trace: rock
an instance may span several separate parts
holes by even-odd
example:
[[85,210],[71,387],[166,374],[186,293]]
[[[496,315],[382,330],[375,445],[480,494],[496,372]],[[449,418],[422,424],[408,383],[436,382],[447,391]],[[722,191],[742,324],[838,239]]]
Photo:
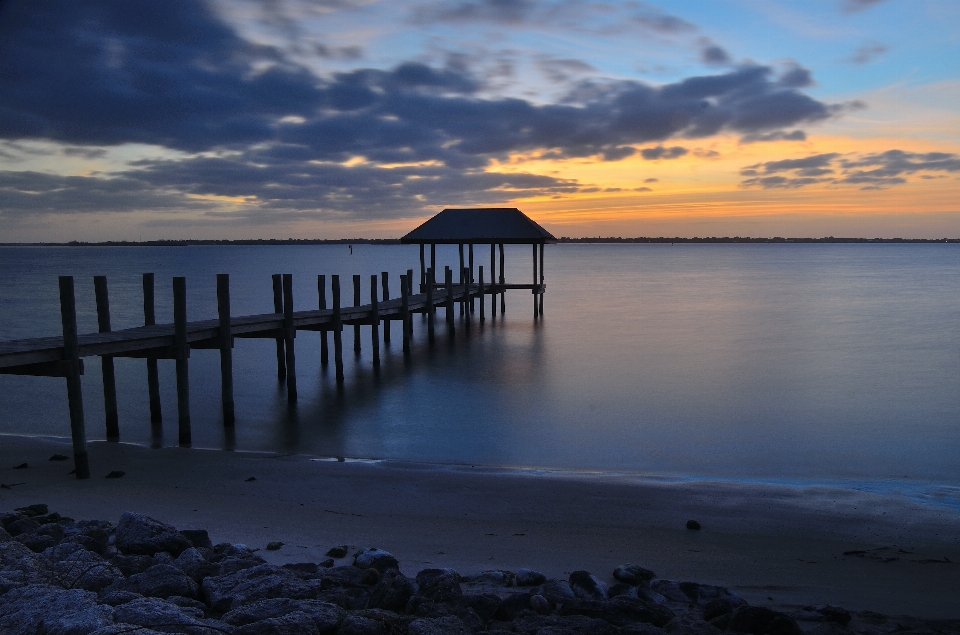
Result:
[[380,580],[381,576],[380,572],[376,569],[371,567],[363,571],[361,579],[361,584],[369,586],[377,584]]
[[620,596],[639,597],[636,587],[626,583],[619,583],[609,587],[609,597],[611,598]]
[[727,626],[728,630],[743,633],[749,633],[753,635],[803,635],[803,632],[795,620],[785,614],[763,607],[741,606],[733,613]]
[[495,594],[489,593],[480,593],[478,594],[465,594],[463,597],[463,605],[471,609],[479,618],[482,625],[486,625],[495,615],[502,601],[500,597]]
[[317,574],[321,568],[317,563],[305,562],[301,563],[286,563],[282,565],[282,568],[287,569],[300,574]]
[[546,577],[538,571],[522,568],[517,571],[515,582],[517,586],[539,586],[547,581]]
[[822,616],[825,621],[835,623],[845,627],[851,621],[852,617],[848,611],[840,607],[826,605],[814,607],[814,611]]
[[6,525],[6,530],[12,537],[16,537],[22,534],[31,534],[40,528],[40,524],[31,518],[27,517],[23,517],[12,522]]
[[[216,623],[205,619],[203,611],[197,608],[183,607],[152,597],[145,597],[130,601],[114,608],[115,621],[139,626],[152,627],[159,631],[168,631],[172,626],[176,626],[176,632],[197,633],[204,633],[210,630],[200,628],[206,625],[212,625]],[[197,627],[194,630],[188,627]]]
[[96,594],[78,589],[66,590],[47,586],[29,585],[24,587],[12,589],[0,598],[0,631],[6,635],[82,635],[101,627],[113,625],[113,607],[96,604]]
[[375,589],[369,594],[369,607],[394,611],[398,613],[403,612],[410,599],[417,591],[417,587],[413,581],[406,577],[398,570],[389,570],[384,573]]
[[132,633],[136,635],[166,635],[165,633],[145,627],[141,627],[131,624],[120,623],[98,629],[88,634],[91,635],[129,635]]
[[549,613],[551,610],[550,602],[543,596],[539,594],[530,595],[529,606],[530,604],[530,609],[541,615]]
[[378,621],[365,617],[354,615],[349,615],[343,621],[337,631],[337,635],[387,635],[388,631],[385,625]]
[[666,631],[663,629],[648,623],[636,623],[621,628],[618,635],[666,635]]
[[579,615],[565,616],[541,616],[531,611],[526,611],[517,617],[512,624],[514,631],[527,635],[617,635],[618,628],[602,620]]
[[0,542],[8,542],[14,539],[1,524],[0,526]]
[[115,479],[123,477],[126,473],[123,471],[115,470],[108,473],[104,478],[111,479]]
[[115,533],[117,547],[121,552],[129,554],[148,555],[152,556],[158,552],[165,551],[177,556],[186,549],[192,546],[191,542],[173,527],[144,515],[124,511],[117,525]]
[[635,564],[625,564],[616,568],[613,573],[613,577],[618,581],[635,586],[638,586],[647,583],[656,578],[656,574],[652,571]]
[[291,571],[270,565],[260,565],[227,575],[213,576],[204,579],[202,585],[202,593],[206,601],[215,611],[226,612],[257,600],[275,598],[304,599],[319,599],[323,583],[319,580],[302,580]]
[[171,596],[198,597],[199,588],[196,581],[174,566],[166,564],[158,564],[150,567],[143,572],[131,576],[114,584],[113,588],[135,592],[145,596],[157,598],[166,598]]
[[609,599],[609,589],[608,585],[586,571],[575,571],[570,574],[569,580],[569,584],[576,596],[586,599],[601,600]]
[[313,620],[305,613],[298,611],[294,611],[283,616],[270,618],[238,628],[233,631],[233,635],[319,635],[319,631]]
[[98,595],[98,601],[99,603],[115,607],[143,597],[141,594],[109,587],[101,591]]
[[50,563],[47,559],[15,541],[0,543],[0,595],[11,589],[36,584],[46,584],[52,582],[52,575]]
[[56,540],[51,536],[38,533],[24,534],[17,535],[14,539],[33,551],[37,553],[42,553],[43,551],[56,545]]
[[570,586],[566,581],[561,581],[553,580],[541,585],[539,589],[539,594],[543,595],[553,605],[562,604],[563,602],[576,599],[576,595]]
[[124,578],[121,571],[96,554],[78,547],[73,553],[57,561],[54,566],[54,572],[61,585],[66,588],[79,588],[95,592],[99,591]]
[[332,548],[328,550],[325,555],[337,559],[346,557],[348,550],[348,545],[341,545]]
[[266,546],[267,551],[273,551],[281,549],[284,545],[284,543],[280,541],[270,541]]
[[664,597],[668,601],[678,603],[684,603],[691,604],[693,601],[690,596],[681,589],[680,583],[670,580],[656,580],[650,583],[650,589]]
[[65,461],[69,459],[67,456],[59,454],[54,454],[47,460],[50,461]]
[[221,567],[207,560],[202,552],[195,547],[191,547],[183,551],[172,563],[172,565],[200,584],[206,577],[220,574]]
[[[42,516],[48,514],[49,510],[47,504],[34,504],[24,507],[15,508],[16,511],[28,517]],[[23,464],[25,468],[27,464]]]
[[478,574],[462,577],[462,581],[483,586],[504,587],[512,587],[516,585],[516,576],[512,571],[496,570],[491,570],[482,572]]
[[703,609],[702,616],[704,620],[710,621],[722,615],[729,614],[736,609],[738,605],[728,600],[719,598],[708,601]]
[[189,540],[193,547],[198,548],[213,549],[213,545],[207,531],[203,529],[198,529],[196,530],[180,530],[181,535],[182,535]]
[[331,633],[336,630],[346,614],[344,610],[339,607],[325,602],[313,600],[293,600],[286,598],[276,598],[255,601],[233,610],[223,615],[222,620],[229,625],[238,626],[244,626],[271,619],[282,617],[291,613],[299,612],[309,616],[320,635]]
[[26,469],[29,467],[28,463],[24,462],[25,463],[18,464],[14,466],[13,465],[13,469],[18,469],[18,470],[22,469]]
[[699,522],[695,520],[688,520],[686,523],[686,529],[691,530],[697,531],[701,529],[701,526]]
[[439,618],[421,618],[413,620],[408,627],[408,631],[409,635],[470,635],[471,631],[466,626],[460,619],[454,616],[447,616]]
[[459,584],[460,577],[456,572],[449,569],[426,569],[419,572],[416,577],[419,594],[436,602],[453,603],[457,602],[462,598],[463,594]]
[[712,585],[708,585],[690,582],[682,582],[677,585],[681,592],[692,602],[701,606],[705,606],[711,601],[717,599],[728,601],[736,607],[747,603],[739,596],[725,588]]
[[353,566],[363,569],[374,568],[382,573],[389,569],[399,569],[399,564],[396,558],[391,554],[385,551],[375,548],[366,548],[357,553],[354,558]]
[[106,521],[78,521],[64,525],[64,536],[63,541],[77,542],[89,550],[103,555],[108,547],[110,536],[114,530],[113,525]]
[[110,559],[111,564],[118,568],[122,572],[124,576],[129,576],[141,573],[154,564],[153,560],[150,556],[140,555],[132,555],[128,556],[119,554]]

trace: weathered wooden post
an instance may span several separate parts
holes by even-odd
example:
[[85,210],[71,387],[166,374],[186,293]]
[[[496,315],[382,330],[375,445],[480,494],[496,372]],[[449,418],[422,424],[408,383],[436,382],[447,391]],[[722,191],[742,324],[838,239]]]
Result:
[[[471,242],[468,246],[469,274],[467,278],[468,284],[471,284],[475,281],[474,276],[474,247]],[[475,304],[474,297],[471,293],[469,296],[469,311],[471,314],[475,312]]]
[[66,368],[65,373],[67,388],[76,479],[88,479],[90,474],[83,408],[82,393],[80,376],[83,371],[82,362],[79,355],[74,286],[73,276],[59,276],[59,285],[63,338],[63,355]]
[[232,427],[235,422],[235,410],[233,388],[232,350],[231,316],[229,286],[229,274],[216,274],[217,286],[218,314],[219,322],[219,341],[223,422],[225,427]]
[[[464,279],[465,262],[464,253],[464,247],[463,243],[458,244],[459,252],[459,268],[458,275],[460,279],[459,284],[463,285]],[[459,304],[459,312],[461,316],[464,314],[464,303],[462,300]]]
[[[361,305],[360,296],[360,275],[353,275],[353,287],[354,295],[353,293],[354,302],[353,306],[358,307]],[[361,355],[360,324],[355,324],[353,328],[354,336],[354,351],[356,356]]]
[[495,243],[490,243],[490,272],[491,294],[491,313],[492,317],[496,318],[496,295],[492,286],[496,284],[496,269],[495,265],[496,251]]
[[539,305],[536,285],[537,285],[538,266],[537,255],[537,246],[534,242],[533,246],[533,283],[534,317],[538,317],[538,309]]
[[425,254],[425,247],[423,243],[420,243],[419,248],[420,277],[420,288],[422,293],[423,287],[426,283],[426,277]]
[[455,331],[454,318],[454,310],[453,287],[452,272],[449,266],[446,266],[445,268],[446,318],[448,331],[451,337],[452,337]]
[[545,279],[544,274],[544,253],[545,243],[541,243],[539,248],[540,274],[540,278],[539,282],[540,286],[539,303],[539,314],[543,316],[543,309],[544,283]]
[[287,373],[286,381],[288,402],[297,402],[297,389],[295,365],[295,355],[294,340],[296,336],[296,332],[293,321],[293,307],[292,274],[283,274],[282,279],[283,303],[283,319],[286,354],[285,358]]
[[[120,439],[117,402],[115,373],[114,358],[108,354],[101,357],[101,363],[105,416],[106,437],[107,441],[116,442]],[[94,281],[99,333],[111,332],[110,311],[106,276],[94,276]]]
[[469,304],[471,295],[470,290],[469,271],[465,268],[462,273],[462,279],[464,280],[461,301],[461,314],[466,313],[468,323],[469,321]]
[[499,281],[501,286],[500,303],[501,315],[505,314],[505,291],[502,287],[505,283],[505,265],[504,244],[500,242],[499,247],[500,266],[499,275]]
[[342,324],[341,313],[340,280],[339,275],[331,275],[332,295],[332,309],[335,367],[336,379],[337,383],[342,385],[344,381],[342,349]]
[[[325,366],[328,364],[329,356],[328,348],[327,329],[321,327],[320,332],[320,357],[321,365]],[[325,275],[318,275],[318,308],[321,310],[327,310],[326,293],[326,279]]]
[[[282,278],[281,274],[272,274],[272,282],[274,309],[274,313],[278,314],[282,314],[283,310],[282,287]],[[277,374],[278,380],[284,380],[286,376],[284,341],[284,337],[276,337]]]
[[[437,272],[436,263],[436,244],[431,242],[430,249],[430,267],[434,273],[434,277],[433,281],[435,284],[436,270]],[[431,307],[431,313],[434,314],[436,313],[436,307]]]
[[[389,301],[390,297],[388,277],[388,272],[381,272],[382,299],[385,302]],[[383,320],[383,339],[385,344],[390,344],[391,326],[391,321],[388,317]]]
[[[154,443],[158,444],[162,435],[162,415],[159,384],[158,362],[156,357],[150,357],[146,358],[147,366],[147,376],[150,411],[151,431]],[[154,273],[144,273],[142,277],[144,316],[144,326],[155,326]]]
[[190,351],[187,335],[186,286],[185,277],[173,277],[174,318],[174,346],[176,353],[176,377],[178,404],[178,444],[183,447],[189,447],[192,441],[189,398],[189,386],[188,363]]
[[428,340],[430,344],[434,344],[435,332],[434,295],[435,273],[433,267],[427,270],[427,283],[426,287],[427,305],[427,318]]
[[371,333],[373,364],[374,368],[378,369],[380,365],[379,342],[379,313],[377,297],[378,293],[378,283],[377,274],[371,275],[370,287],[371,309]]
[[480,310],[480,314],[479,318],[482,323],[485,319],[485,313],[484,282],[483,267],[481,264],[478,269],[478,280],[479,290],[478,290]]
[[408,306],[409,298],[409,278],[405,275],[401,275],[401,311],[402,333],[403,351],[404,355],[409,355],[410,351],[410,341],[408,324],[409,320],[409,310]]

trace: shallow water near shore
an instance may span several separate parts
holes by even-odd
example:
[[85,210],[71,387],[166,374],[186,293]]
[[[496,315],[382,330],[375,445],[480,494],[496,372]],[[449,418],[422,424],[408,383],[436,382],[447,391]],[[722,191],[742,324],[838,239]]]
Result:
[[[459,318],[452,342],[441,326],[435,348],[427,346],[425,325],[417,315],[411,359],[403,360],[397,324],[378,377],[371,371],[369,327],[362,327],[361,358],[354,360],[352,326],[344,331],[346,388],[338,393],[331,368],[320,367],[318,334],[299,332],[296,342],[299,403],[290,407],[276,378],[274,341],[237,339],[234,354],[238,422],[233,435],[224,435],[219,407],[219,360],[216,351],[194,350],[190,362],[194,446],[371,459],[638,475],[644,477],[803,484],[843,484],[856,490],[898,492],[939,505],[958,506],[960,479],[960,253],[954,245],[843,245],[559,245],[547,247],[545,317],[534,322],[530,294],[507,293],[507,316],[479,323],[479,306],[468,328]],[[0,340],[59,334],[57,276],[76,275],[80,331],[96,331],[92,275],[108,275],[114,329],[142,324],[141,272],[156,272],[158,322],[172,319],[170,277],[187,276],[189,319],[216,316],[215,273],[230,272],[233,314],[272,312],[271,273],[294,273],[296,309],[316,307],[316,273],[346,275],[344,304],[352,304],[351,274],[362,274],[362,301],[367,303],[371,274],[389,270],[395,295],[400,272],[418,266],[416,247],[355,245],[352,257],[345,246],[95,247],[0,247]],[[0,375],[0,432],[67,437],[69,425],[63,380]],[[144,360],[116,359],[121,432],[124,441],[151,444]],[[88,437],[104,437],[99,361],[88,358],[83,383]],[[172,361],[160,360],[166,446],[176,444],[176,396]],[[531,275],[529,247],[507,250],[507,280],[526,281]],[[440,249],[437,265],[455,265],[455,249]],[[480,247],[475,261],[488,266],[489,250]]]

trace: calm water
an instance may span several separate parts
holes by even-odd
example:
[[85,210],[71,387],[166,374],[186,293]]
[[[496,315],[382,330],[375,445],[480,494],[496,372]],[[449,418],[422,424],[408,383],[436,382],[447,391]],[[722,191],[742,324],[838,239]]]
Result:
[[[371,458],[774,481],[855,481],[935,484],[950,493],[960,482],[960,251],[955,245],[559,245],[546,248],[545,318],[534,322],[530,294],[508,293],[506,318],[459,328],[452,346],[441,330],[433,351],[426,346],[425,325],[415,316],[415,346],[409,363],[403,363],[397,324],[379,378],[371,373],[368,327],[363,327],[363,354],[354,362],[351,326],[344,335],[347,387],[338,395],[331,368],[320,368],[318,334],[301,332],[296,339],[300,402],[290,408],[277,381],[273,340],[238,340],[234,353],[238,421],[234,440],[224,437],[219,408],[219,363],[216,351],[193,350],[190,362],[194,445]],[[297,310],[316,307],[316,274],[363,275],[363,302],[367,301],[370,274],[389,270],[396,294],[398,273],[417,264],[416,247],[357,245],[351,257],[346,246],[236,246],[148,248],[0,248],[0,340],[60,333],[56,275],[76,275],[80,331],[96,331],[92,275],[108,275],[114,329],[142,324],[141,272],[156,272],[158,321],[172,321],[171,276],[187,275],[189,319],[216,317],[215,273],[231,273],[233,314],[272,312],[270,273],[293,272]],[[63,379],[0,376],[0,431],[68,437],[69,423]],[[116,359],[122,440],[151,443],[144,360]],[[83,382],[88,437],[104,438],[99,361],[88,358]],[[176,395],[172,361],[160,360],[166,445],[176,444]],[[508,280],[527,281],[531,275],[529,247],[507,249]],[[438,265],[455,263],[455,251],[440,250]],[[490,252],[481,247],[476,259],[487,264]],[[353,302],[348,277],[344,305]]]

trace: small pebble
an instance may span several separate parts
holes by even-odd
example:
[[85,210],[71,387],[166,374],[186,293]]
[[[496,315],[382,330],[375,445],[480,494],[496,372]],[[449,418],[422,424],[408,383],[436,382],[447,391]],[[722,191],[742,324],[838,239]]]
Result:
[[257,478],[252,476],[246,479],[245,478],[245,482],[250,482],[258,480],[256,479]]
[[28,464],[29,463],[23,463],[13,467],[13,469],[26,469],[29,467]]
[[273,541],[266,544],[266,549],[272,551],[279,550],[285,543],[278,541]]
[[348,550],[348,545],[341,545],[332,548],[326,552],[326,556],[334,558],[343,558],[347,556]]
[[54,454],[47,460],[52,461],[63,461],[68,460],[68,457],[64,455],[58,454]]
[[110,479],[115,479],[123,477],[126,473],[124,471],[114,470],[107,474],[105,478]]
[[695,520],[688,520],[686,523],[686,528],[689,530],[700,530],[701,526],[699,522]]
[[372,585],[376,584],[380,581],[381,577],[380,572],[376,569],[371,567],[365,570],[364,571],[361,577],[361,583],[367,585]]

